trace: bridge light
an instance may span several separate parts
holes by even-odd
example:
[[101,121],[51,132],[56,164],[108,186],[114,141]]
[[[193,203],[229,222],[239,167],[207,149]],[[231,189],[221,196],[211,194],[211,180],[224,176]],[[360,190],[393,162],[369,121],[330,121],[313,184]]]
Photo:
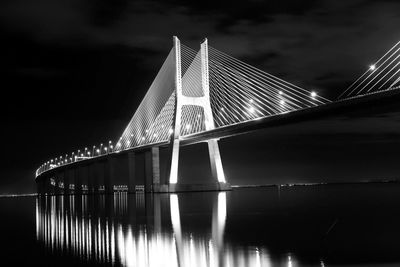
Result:
[[254,111],[254,107],[251,107],[247,110],[251,113],[254,113],[255,109]]
[[107,153],[107,147],[106,147],[104,149]]
[[173,129],[171,127],[169,130],[169,134],[172,134],[173,133]]
[[91,154],[89,150],[87,153],[90,157],[90,153]]
[[120,147],[121,145],[120,141],[119,143],[118,141],[117,146]]
[[131,142],[129,141],[131,140],[127,140],[127,142],[128,146],[129,146]]
[[190,124],[187,124],[186,127],[187,130],[189,130],[191,126]]
[[153,137],[157,137],[157,134],[155,133],[154,132]]
[[317,93],[314,91],[311,92],[311,97],[314,98],[317,96]]
[[253,99],[250,99],[249,102],[252,103],[253,103]]
[[377,68],[376,67],[373,63],[373,65],[370,65],[369,68],[372,72],[373,71]]
[[225,111],[224,110],[223,106],[222,108],[220,108],[221,111]]
[[200,118],[201,116],[202,115],[198,114],[197,117]]
[[280,104],[283,105],[285,104],[285,101],[284,100],[280,100]]
[[279,91],[279,95],[282,95],[284,93],[281,91]]
[[148,129],[146,129],[145,132],[148,133]]
[[85,156],[83,155],[85,154],[81,153],[81,157]]
[[98,153],[100,153],[100,150],[98,149],[95,151]]
[[110,148],[113,149],[113,145],[110,145]]
[[145,140],[145,137],[143,135],[142,140]]

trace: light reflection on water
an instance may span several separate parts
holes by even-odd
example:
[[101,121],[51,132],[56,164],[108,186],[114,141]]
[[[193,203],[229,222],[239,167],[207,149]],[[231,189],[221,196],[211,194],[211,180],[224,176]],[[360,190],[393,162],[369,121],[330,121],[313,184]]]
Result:
[[[146,195],[142,194],[130,195],[119,193],[110,198],[105,196],[94,197],[90,196],[55,196],[38,198],[36,204],[37,239],[45,245],[52,252],[71,255],[79,258],[83,261],[103,263],[109,263],[126,266],[189,266],[270,266],[270,260],[266,250],[258,247],[251,247],[235,252],[224,243],[224,232],[227,214],[227,203],[226,192],[207,194],[213,198],[212,215],[208,233],[196,233],[183,231],[180,212],[180,198],[179,194],[163,195]],[[288,266],[291,266],[291,261],[288,257]]]
[[65,257],[76,259],[82,264],[124,266],[281,266],[289,267],[304,266],[363,266],[368,263],[372,266],[395,266],[399,261],[397,242],[400,238],[400,215],[398,211],[400,207],[400,185],[353,185],[339,186],[271,188],[267,189],[241,189],[230,192],[187,193],[177,194],[135,194],[117,193],[113,195],[53,196],[36,198],[36,238],[46,252],[61,260]]

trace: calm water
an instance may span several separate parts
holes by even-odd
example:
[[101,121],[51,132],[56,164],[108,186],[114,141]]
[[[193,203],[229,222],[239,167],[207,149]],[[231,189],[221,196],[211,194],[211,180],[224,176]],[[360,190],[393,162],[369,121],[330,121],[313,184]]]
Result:
[[131,266],[334,266],[400,266],[400,184],[365,184],[281,187],[249,188],[236,189],[230,192],[220,192],[147,195],[143,194],[129,195],[121,193],[110,196],[69,196],[0,198],[1,266],[56,266],[102,265]]

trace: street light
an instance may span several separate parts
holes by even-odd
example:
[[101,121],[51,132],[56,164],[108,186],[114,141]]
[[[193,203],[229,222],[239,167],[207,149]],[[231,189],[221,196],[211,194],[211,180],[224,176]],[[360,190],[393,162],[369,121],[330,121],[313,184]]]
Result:
[[314,91],[311,92],[311,97],[314,98],[317,96],[317,93]]
[[370,65],[369,68],[372,72],[373,71],[377,68],[376,67],[373,63],[373,65]]

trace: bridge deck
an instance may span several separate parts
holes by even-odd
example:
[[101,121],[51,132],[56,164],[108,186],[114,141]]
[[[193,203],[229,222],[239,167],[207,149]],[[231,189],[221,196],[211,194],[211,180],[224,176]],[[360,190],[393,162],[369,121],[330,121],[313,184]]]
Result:
[[[400,101],[400,93],[399,86],[393,89],[356,97],[340,100],[327,104],[286,113],[267,117],[217,128],[213,130],[209,131],[192,134],[181,137],[181,145],[185,146],[207,141],[210,139],[220,139],[247,133],[265,128],[274,127],[310,120],[323,118],[327,116],[334,116],[339,114],[343,114],[364,108],[370,108],[374,105],[379,104],[391,103]],[[121,151],[115,152],[70,163],[48,170],[42,173],[51,173],[55,171],[74,166],[85,165],[98,161],[106,160],[111,156],[116,156],[131,152],[138,152],[143,151],[155,146],[162,147],[168,146],[170,142],[162,142],[150,144]],[[40,173],[36,178],[41,176]]]

